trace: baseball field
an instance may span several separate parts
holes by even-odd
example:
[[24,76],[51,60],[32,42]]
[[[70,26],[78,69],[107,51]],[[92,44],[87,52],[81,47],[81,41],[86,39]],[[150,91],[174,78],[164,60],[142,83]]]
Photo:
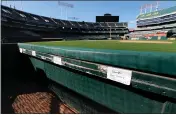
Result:
[[142,41],[122,40],[78,40],[74,41],[59,41],[41,42],[32,42],[30,43],[40,45],[55,46],[59,46],[76,47],[88,48],[103,49],[120,50],[124,50],[141,51],[149,51],[166,52],[176,52],[176,41]]

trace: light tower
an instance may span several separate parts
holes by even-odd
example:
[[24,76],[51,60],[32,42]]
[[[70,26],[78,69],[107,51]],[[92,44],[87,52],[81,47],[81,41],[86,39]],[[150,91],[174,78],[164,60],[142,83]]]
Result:
[[22,0],[21,1],[21,10],[23,10],[22,4]]
[[159,3],[157,0],[156,5],[156,11],[158,11]]
[[159,2],[160,1],[157,1],[153,4],[145,4],[140,7],[140,14],[143,14],[143,9],[145,14],[146,12],[147,14],[147,9],[151,8],[150,9],[150,12],[154,11],[153,10],[154,7],[156,12],[157,10],[158,12]]
[[68,8],[74,8],[73,4],[69,4],[64,2],[58,1],[58,5],[61,6],[60,9],[61,7],[61,18],[62,16],[62,7],[66,7],[64,8],[66,8],[66,17],[65,17],[67,21],[67,8]]

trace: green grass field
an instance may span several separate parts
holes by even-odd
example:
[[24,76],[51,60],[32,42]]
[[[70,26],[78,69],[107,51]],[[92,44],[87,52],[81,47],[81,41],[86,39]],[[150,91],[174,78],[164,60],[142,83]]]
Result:
[[75,41],[60,41],[44,42],[32,42],[32,44],[44,45],[51,46],[60,46],[75,47],[90,48],[103,49],[120,50],[125,50],[142,51],[150,51],[167,52],[176,52],[176,41],[168,41],[170,42],[174,42],[171,44],[166,44],[150,43],[121,43],[120,41],[116,40],[96,40],[98,41],[94,40],[87,41],[85,40],[80,40]]

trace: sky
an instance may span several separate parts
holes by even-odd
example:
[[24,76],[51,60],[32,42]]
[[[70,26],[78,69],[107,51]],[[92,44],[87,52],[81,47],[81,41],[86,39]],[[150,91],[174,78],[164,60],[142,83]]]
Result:
[[[119,22],[128,22],[129,29],[130,28],[135,28],[136,26],[136,18],[138,14],[139,16],[140,11],[140,7],[145,4],[153,4],[156,2],[154,1],[61,1],[62,3],[66,3],[71,4],[75,7],[71,8],[67,8],[63,6],[59,6],[57,1],[2,1],[2,5],[14,7],[15,5],[15,8],[27,12],[44,16],[60,19],[64,19],[73,20],[69,18],[71,17],[75,17],[79,19],[75,20],[75,21],[96,22],[96,16],[102,16],[106,13],[110,13],[114,16],[119,16]],[[159,1],[159,9],[162,9],[174,6],[176,6],[176,1]]]

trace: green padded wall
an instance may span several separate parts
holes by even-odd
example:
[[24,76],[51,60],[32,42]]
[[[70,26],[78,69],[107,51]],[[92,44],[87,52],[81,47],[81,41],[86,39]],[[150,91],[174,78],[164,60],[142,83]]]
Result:
[[[175,53],[143,52],[128,51],[112,50],[103,50],[82,48],[62,47],[56,47],[40,46],[28,44],[19,44],[19,47],[26,49],[23,53],[28,55],[33,65],[37,69],[42,69],[45,73],[48,78],[57,83],[99,104],[119,113],[175,113],[176,103],[175,101],[176,97],[176,91],[175,87],[176,85],[175,72]],[[135,67],[139,68],[132,71],[131,85],[127,85],[107,79],[106,70],[99,70],[100,65],[106,66],[122,67],[123,66],[128,70],[131,63],[134,67],[135,64],[142,64]],[[53,59],[57,54],[62,60],[62,64],[56,64]],[[88,109],[84,110],[79,106],[77,107],[81,113],[87,113]],[[52,89],[60,96],[59,92],[61,91],[56,88]],[[167,71],[161,69],[162,64]],[[132,60],[128,60],[127,56],[131,56],[130,59]],[[75,105],[66,99],[71,105]],[[32,55],[33,50],[35,51],[35,55]],[[148,72],[152,72],[157,71],[156,73],[146,73]],[[144,69],[147,69],[148,71],[143,72]],[[165,72],[170,73],[167,76]],[[89,111],[93,111],[96,113],[98,113],[91,109]],[[121,66],[118,64],[122,64]]]
[[26,44],[19,44],[19,47],[28,49],[45,53],[67,57],[75,59],[78,59],[93,62],[97,63],[101,63],[119,67],[133,69],[141,71],[149,72],[153,72],[158,74],[162,74],[176,76],[176,70],[175,72],[176,64],[176,53],[155,52],[147,52],[133,51],[113,50],[102,50],[96,49],[68,47],[55,47],[38,45]]
[[158,40],[158,36],[152,36],[150,40]]
[[165,97],[160,95],[158,95],[141,90],[138,90],[131,87],[118,84],[112,82],[108,82],[101,79],[96,79],[92,76],[86,74],[82,74],[79,72],[67,69],[47,62],[30,57],[31,61],[36,68],[39,68],[45,71],[47,77],[52,80],[59,84],[64,86],[88,98],[117,112],[122,113],[176,113],[176,105],[174,99]]
[[[130,85],[131,82],[131,87],[136,87],[134,88],[140,89],[151,92],[159,94],[173,98],[175,98],[176,92],[175,88],[176,80],[168,76],[164,76],[153,74],[146,73],[137,71],[131,71],[131,74],[130,81],[126,79],[125,81],[116,81],[126,85]],[[61,57],[59,63],[57,63],[54,61],[55,55],[52,55],[44,53],[39,52],[35,52],[35,53],[35,57],[44,60],[42,61],[47,61],[51,63],[62,65],[62,67],[70,68],[81,72],[87,73],[91,75],[95,75],[97,79],[99,77],[105,79],[110,79],[107,75],[109,66],[111,68],[112,68],[111,66],[90,62],[78,60],[64,57]],[[33,54],[31,53],[35,51],[27,50],[25,50],[24,54],[26,54],[30,56],[34,56]],[[44,68],[44,65],[40,62],[35,64],[37,67],[40,66]],[[126,70],[127,72],[127,69],[123,69]]]
[[62,102],[66,103],[71,107],[76,109],[78,113],[87,114],[87,113],[92,114],[96,114],[103,113],[103,114],[107,113],[111,114],[109,113],[118,113],[101,105],[95,102],[94,101],[84,97],[84,96],[81,95],[58,84],[51,82],[51,84],[49,88],[62,100]]
[[165,36],[161,36],[161,39],[159,40],[167,40],[167,37]]

